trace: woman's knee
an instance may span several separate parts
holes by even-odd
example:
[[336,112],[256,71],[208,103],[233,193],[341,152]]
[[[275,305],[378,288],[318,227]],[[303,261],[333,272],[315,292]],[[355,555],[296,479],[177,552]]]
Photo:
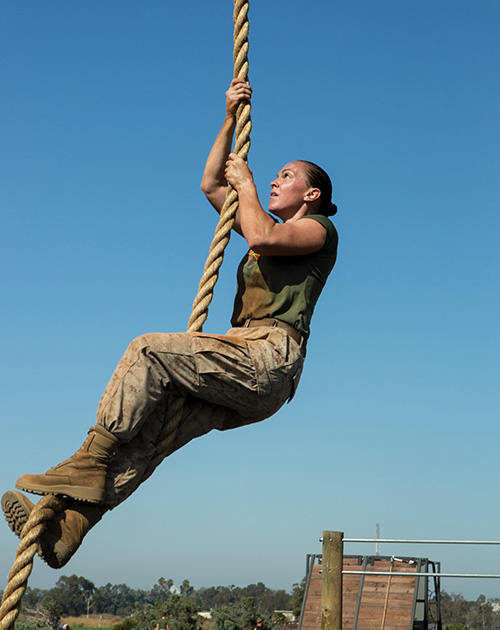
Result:
[[[131,341],[126,351],[135,354],[137,354],[148,348],[153,348],[160,346],[160,339],[165,334],[157,333],[147,333],[138,336]],[[163,342],[161,345],[164,345],[164,340]]]

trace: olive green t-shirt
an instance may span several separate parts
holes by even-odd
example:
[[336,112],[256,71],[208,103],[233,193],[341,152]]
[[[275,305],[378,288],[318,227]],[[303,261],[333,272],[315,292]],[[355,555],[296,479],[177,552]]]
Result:
[[293,326],[307,339],[310,332],[310,323],[316,303],[336,260],[338,241],[338,234],[333,224],[328,217],[321,215],[309,215],[299,220],[316,220],[325,228],[325,240],[320,250],[314,254],[297,256],[270,256],[260,255],[250,250],[239,265],[237,275],[237,290],[231,322],[232,326],[243,326],[248,319],[275,318]]

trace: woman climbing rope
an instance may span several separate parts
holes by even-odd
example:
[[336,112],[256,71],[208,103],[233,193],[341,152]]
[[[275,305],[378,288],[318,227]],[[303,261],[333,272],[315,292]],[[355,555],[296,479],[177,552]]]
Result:
[[[40,539],[39,555],[52,567],[59,568],[65,565],[80,545],[87,532],[101,519],[103,514],[125,500],[152,472],[149,468],[170,408],[179,397],[185,397],[182,415],[168,448],[167,455],[213,429],[225,430],[265,420],[293,397],[302,369],[313,310],[336,259],[338,236],[328,216],[336,213],[336,206],[331,202],[332,186],[326,172],[310,162],[294,161],[284,166],[272,182],[268,211],[281,221],[271,217],[261,206],[251,172],[243,160],[231,152],[237,109],[240,103],[251,99],[251,87],[241,79],[234,79],[226,93],[226,117],[207,160],[201,187],[211,204],[220,212],[225,200],[228,181],[238,194],[239,204],[233,229],[244,237],[250,249],[238,268],[237,291],[230,329],[225,335],[197,333],[157,333],[142,335],[131,343],[119,363],[100,401],[96,423],[82,446],[73,456],[43,474],[20,476],[16,488],[36,494],[62,495],[64,508],[51,519]],[[2,497],[2,507],[11,529],[18,535],[35,505],[19,491],[9,491]]]

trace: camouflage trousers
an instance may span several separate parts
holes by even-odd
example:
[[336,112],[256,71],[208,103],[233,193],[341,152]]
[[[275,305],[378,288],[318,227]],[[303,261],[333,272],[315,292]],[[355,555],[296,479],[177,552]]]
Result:
[[118,365],[101,399],[97,413],[97,422],[121,440],[108,468],[105,505],[111,509],[127,498],[151,473],[151,462],[158,460],[158,443],[169,417],[169,410],[179,397],[185,399],[179,421],[164,455],[169,455],[195,438],[205,434],[213,429],[226,430],[261,421],[275,413],[294,393],[302,370],[304,357],[298,344],[282,329],[274,327],[256,327],[252,328],[231,328],[226,335],[195,333],[155,333],[143,335],[132,341]]

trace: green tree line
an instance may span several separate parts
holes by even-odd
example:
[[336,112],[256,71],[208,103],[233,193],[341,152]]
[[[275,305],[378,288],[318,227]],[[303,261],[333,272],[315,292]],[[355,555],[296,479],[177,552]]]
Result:
[[91,614],[108,614],[122,617],[124,622],[114,630],[156,630],[156,626],[162,615],[166,616],[169,630],[197,630],[202,624],[197,612],[212,611],[211,629],[216,630],[251,630],[259,616],[265,620],[264,629],[277,625],[284,626],[286,621],[282,616],[274,614],[276,610],[294,610],[297,615],[300,611],[304,589],[304,582],[294,585],[291,592],[270,589],[261,582],[244,587],[230,586],[202,587],[196,591],[186,578],[178,589],[180,593],[173,592],[174,580],[161,577],[151,590],[134,589],[125,584],[114,585],[110,583],[98,588],[82,575],[61,576],[52,589],[42,589],[28,587],[23,599],[20,620],[16,625],[16,630],[32,630],[36,627],[47,627],[57,630],[62,617],[77,617]]
[[444,630],[500,630],[500,613],[496,610],[500,602],[500,598],[491,598],[487,600],[484,595],[480,595],[475,601],[468,601],[460,594],[441,592],[441,612]]

